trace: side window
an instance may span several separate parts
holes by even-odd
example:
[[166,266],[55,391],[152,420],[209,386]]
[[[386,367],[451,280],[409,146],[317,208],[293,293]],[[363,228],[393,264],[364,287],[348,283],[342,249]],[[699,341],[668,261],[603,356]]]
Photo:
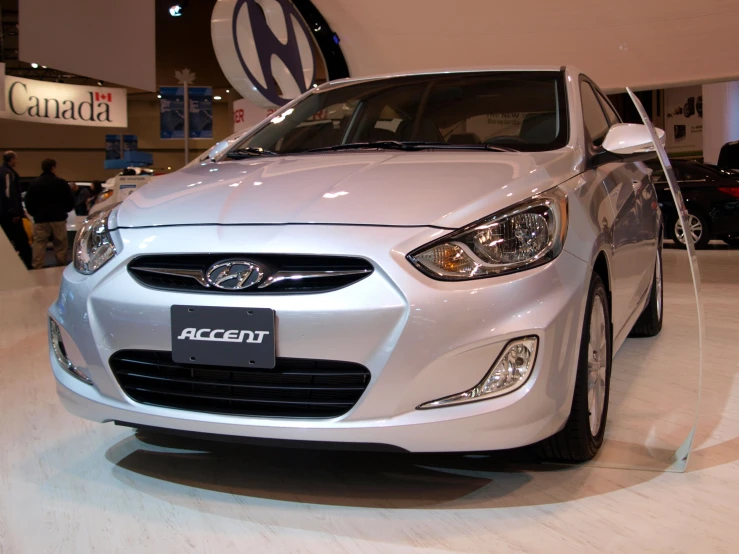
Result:
[[701,170],[700,168],[692,167],[687,164],[683,171],[683,179],[686,181],[697,182],[701,182],[709,180],[709,176],[706,172]]
[[655,170],[652,175],[652,179],[655,184],[660,183],[665,183],[667,182],[664,171],[661,169],[657,170]]
[[598,97],[601,103],[603,109],[606,114],[610,126],[621,123],[621,119],[611,105],[604,96],[598,91]]
[[601,146],[610,125],[592,88],[586,81],[581,81],[580,85],[584,124],[592,141],[595,146]]
[[672,165],[673,172],[675,177],[678,181],[684,181],[685,179],[684,173],[681,168],[680,168],[676,165]]

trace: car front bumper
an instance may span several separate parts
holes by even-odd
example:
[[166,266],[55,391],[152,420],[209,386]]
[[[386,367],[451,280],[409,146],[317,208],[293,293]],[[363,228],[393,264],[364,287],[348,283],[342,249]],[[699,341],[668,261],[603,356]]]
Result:
[[[548,265],[508,276],[464,282],[438,282],[425,277],[406,260],[403,254],[447,231],[424,228],[301,226],[204,227],[128,229],[113,232],[120,254],[92,276],[79,275],[71,266],[65,271],[59,297],[48,312],[61,327],[70,360],[94,381],[91,387],[68,374],[51,355],[59,396],[69,411],[87,419],[210,434],[285,440],[383,444],[417,452],[496,450],[523,446],[551,436],[564,425],[570,410],[582,320],[591,268],[566,251]],[[113,353],[125,349],[171,351],[170,308],[173,304],[272,308],[277,315],[277,356],[347,361],[363,364],[371,373],[370,385],[354,407],[343,416],[329,419],[260,418],[195,412],[136,403],[122,391],[107,362]],[[143,254],[195,252],[289,253],[363,256],[377,268],[369,277],[343,289],[317,294],[293,295],[230,295],[153,290],[134,281],[126,267],[130,259]],[[508,341],[530,334],[539,337],[537,360],[530,378],[521,388],[496,398],[435,409],[417,410],[418,405],[474,387],[486,374]]]

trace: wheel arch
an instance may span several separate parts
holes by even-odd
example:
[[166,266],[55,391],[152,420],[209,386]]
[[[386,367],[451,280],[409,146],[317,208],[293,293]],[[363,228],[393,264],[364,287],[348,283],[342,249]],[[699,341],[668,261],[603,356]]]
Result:
[[605,251],[601,250],[596,257],[593,266],[593,272],[599,275],[605,286],[608,303],[609,316],[611,327],[611,334],[613,338],[613,321],[612,298],[611,273],[608,258]]

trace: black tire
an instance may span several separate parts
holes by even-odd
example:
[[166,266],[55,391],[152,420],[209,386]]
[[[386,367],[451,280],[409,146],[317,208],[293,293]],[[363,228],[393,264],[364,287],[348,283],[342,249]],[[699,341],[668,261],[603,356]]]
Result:
[[739,245],[739,234],[737,235],[731,235],[723,237],[722,240],[728,245],[734,247],[738,247]]
[[663,296],[663,287],[662,250],[659,246],[657,256],[657,261],[650,291],[650,299],[639,318],[630,332],[630,337],[652,337],[658,335],[662,328],[664,307]]
[[[696,249],[703,249],[707,246],[711,239],[710,228],[706,219],[703,215],[697,212],[689,212],[689,215],[696,218],[700,222],[702,229],[699,240],[695,241],[694,245]],[[680,248],[685,249],[686,245],[678,238],[676,228],[679,219],[677,218],[672,222],[671,229],[671,237],[674,243]]]
[[[539,443],[537,450],[542,457],[552,461],[579,463],[591,460],[602,446],[607,417],[612,360],[612,330],[607,293],[603,282],[598,274],[594,273],[591,278],[589,293],[583,325],[574,393],[570,415],[563,429],[553,436]],[[605,396],[598,430],[595,435],[591,432],[588,398],[590,329],[594,303],[599,296],[604,312],[606,348]]]

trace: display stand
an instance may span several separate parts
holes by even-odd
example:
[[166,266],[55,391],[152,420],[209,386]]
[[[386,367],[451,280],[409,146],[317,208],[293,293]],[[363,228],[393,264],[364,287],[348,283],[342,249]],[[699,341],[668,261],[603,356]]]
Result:
[[[700,274],[692,236],[686,232],[687,257],[679,250],[663,250],[664,275],[672,276],[681,272],[681,264],[689,264],[695,305],[680,304],[670,292],[683,286],[681,298],[690,297],[686,283],[665,281],[664,322],[661,336],[650,339],[629,339],[616,357],[613,364],[608,424],[604,446],[589,466],[683,472],[687,466],[698,420],[703,372],[703,342],[705,334],[705,321],[700,291]],[[627,90],[645,126],[649,129],[657,155],[664,170],[683,228],[687,228],[686,223],[688,214],[667,154],[643,106],[631,90]]]

